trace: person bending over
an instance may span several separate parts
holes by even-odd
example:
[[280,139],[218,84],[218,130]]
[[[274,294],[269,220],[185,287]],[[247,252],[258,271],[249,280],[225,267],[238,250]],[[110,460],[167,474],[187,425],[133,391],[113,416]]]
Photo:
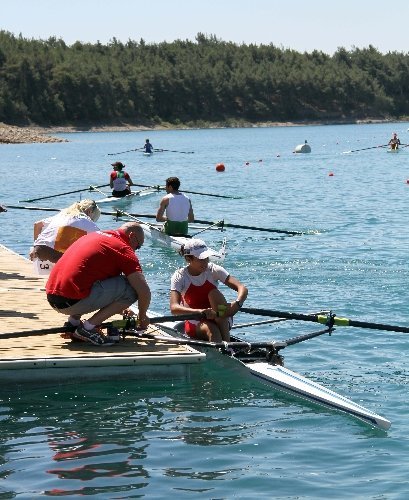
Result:
[[[139,313],[139,322],[142,329],[147,327],[149,323],[147,312],[151,298],[150,288],[145,279],[139,260],[135,254],[136,250],[140,249],[144,241],[144,232],[137,222],[127,222],[116,230],[100,231],[84,236],[71,245],[52,269],[46,285],[47,301],[56,311],[68,316],[68,322],[64,326],[73,326],[77,327],[72,336],[95,345],[104,344],[104,338],[96,327],[112,316],[119,313],[137,301]],[[87,313],[95,313],[82,323],[80,318]]]
[[30,252],[30,260],[38,259],[42,261],[48,261],[55,263],[59,260],[70,245],[79,238],[89,233],[100,230],[95,223],[100,218],[100,210],[94,200],[86,199],[75,203],[64,209],[54,216],[38,221],[34,223],[34,242],[33,247]]

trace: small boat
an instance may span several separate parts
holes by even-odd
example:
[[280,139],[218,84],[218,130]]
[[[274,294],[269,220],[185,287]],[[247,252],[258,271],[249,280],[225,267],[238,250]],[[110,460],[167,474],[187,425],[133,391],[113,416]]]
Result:
[[[161,230],[161,225],[157,226],[139,221],[142,228],[146,237],[158,242],[162,245],[173,249],[179,253],[181,249],[182,245],[188,242],[191,238],[190,236],[172,236],[168,235]],[[221,247],[219,251],[210,248],[208,249],[212,251],[212,255],[208,258],[213,262],[219,262],[224,261],[226,254],[226,238],[224,238]]]
[[131,201],[137,197],[140,197],[149,195],[159,192],[155,189],[143,189],[145,190],[136,191],[123,197],[115,197],[111,195],[101,199],[97,200],[96,201],[98,205],[101,204],[112,203],[119,204],[126,203],[130,201]]
[[399,153],[400,151],[400,149],[398,148],[388,148],[387,151],[389,153]]
[[153,152],[143,152],[143,156],[145,156],[149,157],[153,155]]
[[[235,336],[231,336],[231,341],[220,345],[194,340],[183,335],[183,322],[163,322],[159,327],[194,348],[211,356],[215,356],[233,368],[238,368],[241,374],[250,379],[257,380],[273,388],[295,396],[316,404],[322,405],[331,409],[344,412],[372,426],[385,430],[389,429],[392,422],[343,396],[283,366],[283,358],[278,353],[278,349],[282,348],[285,342],[254,343],[242,340]],[[149,317],[158,315],[149,310]],[[325,330],[317,334],[330,333],[330,330]],[[305,337],[312,335],[308,333]]]

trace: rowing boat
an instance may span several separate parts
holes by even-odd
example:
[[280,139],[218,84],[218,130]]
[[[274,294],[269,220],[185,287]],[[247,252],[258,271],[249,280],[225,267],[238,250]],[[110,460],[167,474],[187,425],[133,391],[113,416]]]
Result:
[[126,203],[133,200],[137,197],[147,196],[158,192],[156,189],[146,189],[144,190],[136,191],[129,194],[123,197],[115,197],[111,195],[101,199],[95,201],[99,204],[105,204],[110,203],[119,204]]
[[[250,379],[259,381],[273,388],[325,407],[348,414],[372,426],[385,430],[389,429],[391,422],[379,415],[343,396],[283,366],[283,358],[278,354],[278,350],[282,348],[286,342],[250,343],[232,335],[230,343],[214,344],[201,341],[193,341],[182,335],[183,327],[183,322],[162,322],[161,329],[209,356],[220,358],[234,368],[238,368],[242,375]],[[332,330],[327,329],[312,335],[328,333]],[[151,310],[148,316],[157,316]],[[312,336],[308,333],[306,339]]]
[[[166,247],[171,248],[177,252],[180,253],[182,245],[186,244],[192,238],[188,236],[170,236],[161,230],[161,226],[157,226],[139,221],[140,225],[144,232],[145,236],[153,240]],[[226,254],[226,238],[224,238],[220,250],[209,249],[212,253],[209,258],[210,261],[215,262],[219,262],[224,261]]]
[[399,153],[400,151],[400,149],[398,148],[388,148],[387,151],[389,153]]

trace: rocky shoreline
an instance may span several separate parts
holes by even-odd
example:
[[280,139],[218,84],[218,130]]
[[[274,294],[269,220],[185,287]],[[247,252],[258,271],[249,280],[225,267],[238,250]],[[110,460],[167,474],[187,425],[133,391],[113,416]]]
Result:
[[33,127],[20,127],[8,125],[0,122],[0,143],[7,144],[37,143],[39,143],[69,142],[65,139],[53,137],[47,134],[44,129]]
[[19,127],[0,123],[0,144],[44,143],[69,142],[66,138],[53,137],[52,134],[83,132],[109,132],[132,131],[170,130],[179,129],[220,128],[253,127],[253,128],[272,127],[290,127],[297,126],[320,125],[350,124],[354,123],[358,124],[375,123],[396,122],[401,120],[381,119],[372,119],[350,121],[344,120],[329,122],[271,122],[253,123],[241,122],[224,124],[220,123],[206,123],[199,127],[183,125],[176,126],[165,123],[158,125],[149,126],[124,124],[120,125],[74,126],[57,126],[46,128],[38,126],[31,126]]

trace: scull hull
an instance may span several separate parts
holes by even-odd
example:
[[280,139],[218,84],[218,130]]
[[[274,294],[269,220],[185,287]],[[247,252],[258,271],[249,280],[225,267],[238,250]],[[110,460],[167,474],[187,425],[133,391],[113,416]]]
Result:
[[[155,241],[163,246],[170,248],[179,253],[181,249],[182,245],[186,244],[192,238],[186,237],[181,237],[171,236],[166,234],[162,231],[151,224],[140,223],[146,237],[151,239]],[[226,254],[226,239],[224,239],[221,247],[219,251],[210,248],[213,254],[209,257],[210,261],[216,262],[220,262],[224,261]]]
[[[241,373],[275,389],[287,393],[305,400],[334,410],[343,412],[356,418],[372,426],[387,431],[392,423],[388,420],[345,397],[301,375],[278,364],[267,361],[265,354],[262,350],[256,350],[250,354],[238,351],[232,355],[226,355],[212,347],[203,347],[195,345],[195,349],[212,356],[223,356],[223,360],[234,366],[238,365],[241,369]],[[179,333],[182,329],[181,322],[163,323],[160,327],[177,338],[186,338]],[[232,342],[242,340],[232,336]],[[244,347],[247,342],[243,342]]]
[[157,193],[157,190],[152,190],[150,191],[141,191],[132,193],[123,197],[120,197],[108,196],[104,198],[97,200],[96,201],[98,205],[101,204],[113,204],[117,205],[124,204],[133,200],[140,197],[149,195]]

